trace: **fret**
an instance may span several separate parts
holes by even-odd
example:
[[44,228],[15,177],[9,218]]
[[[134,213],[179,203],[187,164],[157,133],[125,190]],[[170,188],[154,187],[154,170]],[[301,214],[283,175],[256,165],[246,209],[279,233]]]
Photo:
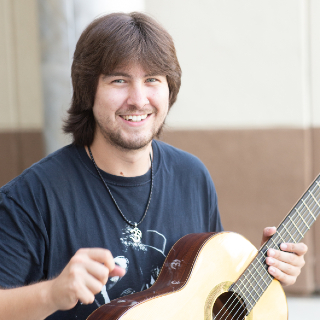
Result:
[[[259,294],[256,290],[255,286],[252,284],[250,279],[248,279],[248,277],[244,274],[243,274],[247,281],[250,285],[255,293],[257,297],[257,300],[256,299],[255,297],[254,300],[257,301],[261,296],[261,294]],[[254,277],[253,279],[256,281]],[[250,272],[248,269],[249,273],[250,273]]]
[[[253,264],[255,268],[253,269],[255,270],[250,270],[252,269],[251,267],[247,269],[250,274],[254,277],[256,283],[262,291],[263,293],[269,284],[266,280],[266,276],[268,281],[268,275],[269,275],[266,268],[265,269],[266,265],[264,264],[258,264],[258,269],[256,266],[256,262],[260,262],[259,261],[255,261]],[[258,281],[257,279],[258,276]],[[261,270],[258,270],[259,269]]]
[[[320,204],[319,203],[311,191],[309,191],[309,193],[312,197],[315,202],[318,206],[320,209]],[[319,185],[319,184],[317,181],[318,185]]]
[[305,206],[313,218],[315,222],[316,218],[311,211],[305,202],[303,198],[302,201]]
[[293,224],[296,229],[301,236],[301,237],[305,237],[304,236],[300,231],[298,227],[296,225],[292,219],[290,215],[288,216],[290,220]]
[[306,200],[307,207],[308,205],[307,209],[308,213],[307,211],[306,214],[309,214],[309,212],[313,213],[313,217],[316,218],[317,212],[319,211],[319,207],[316,202],[315,202],[313,198],[308,197],[307,202]]
[[[253,308],[254,305],[251,304],[250,301],[240,288],[238,284],[237,286],[238,290],[239,290],[242,295],[241,295],[243,299],[249,303],[251,308]],[[247,289],[245,286],[243,287],[246,289]],[[249,294],[251,293],[247,290],[249,293]],[[255,302],[255,303],[257,302],[253,299]],[[242,280],[240,279],[239,279],[240,281]]]
[[293,238],[288,230],[285,225],[284,223],[283,225],[284,229],[285,229],[289,236],[292,240],[295,244],[296,242],[294,238]]
[[[247,270],[251,275],[254,279],[257,285],[263,290],[266,290],[262,288],[268,286],[268,282],[266,282],[265,277],[267,274],[267,270],[263,267],[265,267],[263,264],[262,266],[258,266],[258,268],[260,268],[262,272],[262,273],[255,267],[253,271],[251,271],[249,267]],[[259,277],[259,280],[257,280],[257,277]],[[253,264],[255,264],[254,262]],[[261,281],[261,285],[260,283]]]
[[284,243],[289,242],[291,238],[290,232],[284,228],[284,225],[281,225],[278,229],[278,234],[283,244]]
[[[282,241],[282,242],[286,242],[282,237],[280,233],[280,232],[275,233],[279,236]],[[273,238],[272,236],[271,240]]]
[[278,248],[278,244],[274,242],[273,237],[269,240],[271,240],[276,248]]
[[296,207],[295,209],[296,211],[299,216],[302,220],[306,226],[309,231],[310,227],[303,217],[300,213]]
[[[256,280],[257,284],[261,290],[263,293],[265,289],[262,288],[259,283],[261,281],[257,282]],[[253,277],[252,273],[251,272],[249,268],[248,271],[251,275]],[[260,275],[260,272],[257,273]],[[261,278],[262,280],[262,277]]]
[[[250,286],[254,289],[252,290],[255,290],[253,282],[257,282],[255,278],[251,276],[250,278],[250,273],[252,276],[252,274],[248,268],[243,274],[243,278],[245,278],[247,279],[246,280],[249,285]],[[247,272],[248,274],[248,275],[246,274]],[[244,280],[246,279],[244,279],[242,279]]]
[[[269,276],[269,281],[271,279],[272,281],[273,278],[268,272],[265,268],[267,268],[267,265],[266,264],[262,264],[262,263],[259,259],[258,261],[263,268],[266,272],[265,274],[267,275],[267,279]],[[268,285],[270,284],[266,283],[264,278],[262,278],[264,282]]]

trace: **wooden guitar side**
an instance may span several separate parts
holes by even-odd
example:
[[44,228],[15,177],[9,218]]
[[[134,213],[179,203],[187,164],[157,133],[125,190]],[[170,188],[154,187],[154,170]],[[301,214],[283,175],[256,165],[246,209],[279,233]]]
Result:
[[[216,296],[227,290],[231,283],[235,282],[257,254],[257,249],[247,240],[239,234],[229,232],[215,233],[190,234],[182,238],[173,246],[166,259],[158,279],[151,288],[142,292],[116,299],[98,309],[89,316],[88,320],[114,320],[118,319],[125,320],[183,320],[211,320],[212,306]],[[278,281],[274,280],[251,312],[245,319],[260,320],[283,320],[288,318],[286,298],[281,285]]]

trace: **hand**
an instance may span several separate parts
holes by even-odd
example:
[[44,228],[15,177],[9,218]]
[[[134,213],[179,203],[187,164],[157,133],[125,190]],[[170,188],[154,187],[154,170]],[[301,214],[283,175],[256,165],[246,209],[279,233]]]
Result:
[[[301,271],[301,270],[305,263],[304,256],[308,249],[304,243],[283,243],[279,246],[282,251],[273,249],[269,249],[267,252],[266,264],[269,265],[268,272],[284,286],[291,285],[295,283],[297,278]],[[276,231],[276,227],[268,227],[263,230],[262,244],[266,242]]]
[[109,276],[118,276],[122,277],[125,273],[125,270],[114,264],[113,257],[109,250],[98,248],[89,248],[87,249],[79,249],[58,277],[50,281],[51,285],[49,292],[50,299],[56,310],[67,310],[72,308],[77,304],[78,300],[85,304],[91,304],[94,300],[95,294],[100,292],[107,281]]

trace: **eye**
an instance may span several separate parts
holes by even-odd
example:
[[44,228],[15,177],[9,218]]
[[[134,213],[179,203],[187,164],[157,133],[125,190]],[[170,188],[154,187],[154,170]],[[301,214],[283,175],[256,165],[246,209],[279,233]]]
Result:
[[123,83],[126,81],[122,79],[117,79],[112,81],[114,83]]
[[159,81],[155,78],[150,78],[146,79],[146,82],[155,82]]

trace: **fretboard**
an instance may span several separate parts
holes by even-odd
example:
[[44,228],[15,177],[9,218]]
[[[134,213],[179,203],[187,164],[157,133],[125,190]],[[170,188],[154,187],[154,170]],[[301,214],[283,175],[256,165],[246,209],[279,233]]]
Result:
[[230,287],[229,291],[235,292],[242,297],[246,305],[248,313],[250,312],[271,283],[274,278],[267,271],[268,267],[265,262],[266,257],[266,253],[269,248],[280,249],[280,243],[296,243],[303,239],[305,235],[320,214],[320,174],[278,227],[276,232],[263,246],[259,251],[257,255],[236,282]]

